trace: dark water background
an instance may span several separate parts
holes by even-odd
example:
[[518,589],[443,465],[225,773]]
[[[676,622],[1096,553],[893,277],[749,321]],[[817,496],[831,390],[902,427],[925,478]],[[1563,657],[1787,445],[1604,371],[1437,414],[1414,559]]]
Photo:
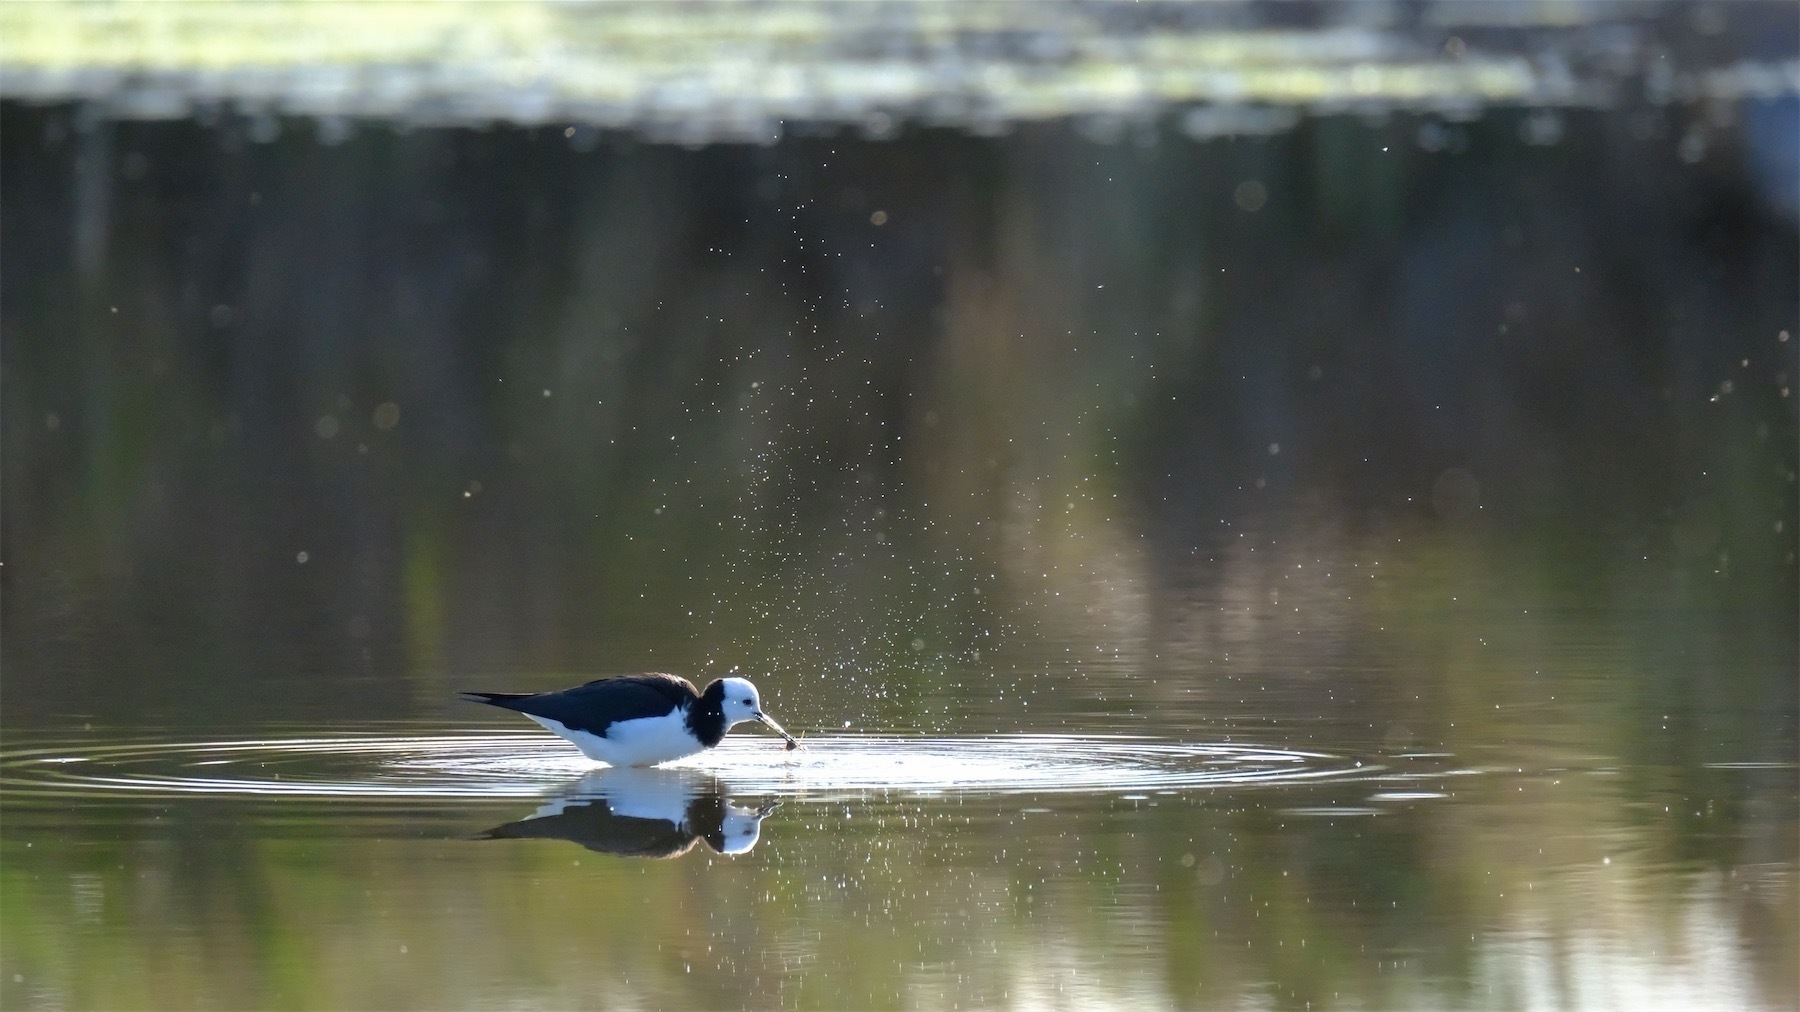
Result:
[[[105,121],[72,106],[0,105],[0,412],[5,771],[0,1002],[7,1007],[1432,1007],[1789,1008],[1800,996],[1800,832],[1796,818],[1796,342],[1800,249],[1781,153],[1797,133],[1792,99],[1725,106],[1310,118],[1275,136],[1194,141],[1169,128],[1104,141],[1059,123],[985,137],[915,128],[880,142],[840,133],[692,149],[537,129],[360,129],[323,137],[305,120]],[[476,840],[574,787],[568,749],[454,699],[458,689],[543,689],[639,669],[754,676],[773,715],[816,745],[781,773],[773,740],[748,739],[698,763],[739,806],[780,798],[750,853],[630,860],[553,840]],[[1217,745],[1305,753],[1266,783],[1189,748]],[[1212,760],[1235,775],[1194,782]]]

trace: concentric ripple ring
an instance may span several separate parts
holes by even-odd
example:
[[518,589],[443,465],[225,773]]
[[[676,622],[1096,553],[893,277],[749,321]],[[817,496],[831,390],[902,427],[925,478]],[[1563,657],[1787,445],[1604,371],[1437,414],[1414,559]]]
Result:
[[[785,751],[775,739],[741,735],[672,767],[704,771],[745,794],[818,798],[869,793],[966,794],[1167,792],[1364,778],[1377,768],[1330,754],[1230,743],[1190,743],[1146,737],[1018,734],[962,737],[847,735],[810,738],[799,751]],[[597,768],[577,752],[533,732],[393,736],[299,737],[242,741],[71,743],[44,742],[0,754],[0,785],[11,798],[107,794],[146,796],[287,796],[376,800],[535,797]]]

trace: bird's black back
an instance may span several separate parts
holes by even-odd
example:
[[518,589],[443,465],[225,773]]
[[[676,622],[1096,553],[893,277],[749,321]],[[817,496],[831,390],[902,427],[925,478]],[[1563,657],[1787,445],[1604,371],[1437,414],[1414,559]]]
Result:
[[662,716],[679,707],[690,708],[700,696],[691,682],[678,676],[658,672],[625,676],[599,679],[570,689],[536,694],[518,693],[464,692],[463,697],[471,701],[481,702],[556,721],[567,727],[603,736],[614,722]]
[[597,852],[626,857],[671,858],[687,852],[703,835],[702,831],[663,819],[621,815],[612,811],[606,798],[572,805],[556,815],[531,818],[496,827],[481,835],[485,839],[566,839]]

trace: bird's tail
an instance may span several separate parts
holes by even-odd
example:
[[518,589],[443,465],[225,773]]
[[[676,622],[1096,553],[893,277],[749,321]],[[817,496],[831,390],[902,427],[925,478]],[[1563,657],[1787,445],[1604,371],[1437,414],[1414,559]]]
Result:
[[507,692],[486,692],[462,691],[459,696],[465,701],[485,703],[511,709],[517,709],[514,702],[530,697],[533,693]]

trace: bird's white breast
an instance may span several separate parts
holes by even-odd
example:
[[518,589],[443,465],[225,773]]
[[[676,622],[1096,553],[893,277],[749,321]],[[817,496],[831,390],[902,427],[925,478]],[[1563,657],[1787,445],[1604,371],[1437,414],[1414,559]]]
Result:
[[603,796],[609,809],[614,815],[646,819],[657,819],[680,825],[685,824],[689,805],[697,792],[695,782],[673,776],[677,771],[646,770],[626,768],[610,773]]
[[604,736],[570,728],[559,721],[530,714],[526,715],[547,729],[573,743],[588,757],[615,766],[646,766],[671,761],[703,751],[704,747],[688,732],[683,711],[677,710],[667,715],[614,722]]

